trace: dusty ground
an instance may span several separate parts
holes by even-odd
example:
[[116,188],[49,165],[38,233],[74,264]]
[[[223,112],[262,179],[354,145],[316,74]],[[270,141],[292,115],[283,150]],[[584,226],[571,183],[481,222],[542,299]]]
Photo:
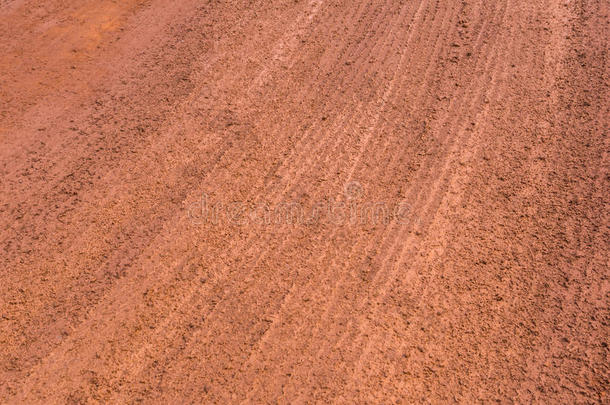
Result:
[[[608,274],[609,223],[609,3],[604,0],[276,0],[129,0],[0,0],[0,403],[217,403],[260,402],[415,403],[474,402],[609,403],[609,293]],[[279,214],[285,206],[300,209],[310,218]]]

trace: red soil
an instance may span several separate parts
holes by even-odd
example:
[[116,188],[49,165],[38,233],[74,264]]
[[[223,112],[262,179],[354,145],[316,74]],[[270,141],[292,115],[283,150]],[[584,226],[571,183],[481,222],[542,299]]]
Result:
[[[221,1],[0,0],[0,403],[195,403],[278,402],[400,403],[429,402],[607,403],[610,374],[608,356],[610,286],[608,282],[609,217],[609,2],[602,0],[465,0]],[[319,203],[343,212],[343,217],[264,222],[256,207],[298,206],[309,212]],[[400,207],[399,215],[351,217],[350,206]],[[203,193],[209,207],[223,208],[224,214],[207,221],[199,210]],[[242,209],[236,221],[230,207]]]

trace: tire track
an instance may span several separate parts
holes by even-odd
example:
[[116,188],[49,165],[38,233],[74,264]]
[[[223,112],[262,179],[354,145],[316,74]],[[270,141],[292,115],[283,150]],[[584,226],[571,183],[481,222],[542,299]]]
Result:
[[[440,194],[440,189],[441,183],[445,183],[449,178],[449,163],[455,160],[451,156],[456,154],[458,148],[463,141],[467,141],[463,137],[468,132],[464,130],[459,130],[449,129],[446,133],[462,132],[462,137],[458,136],[450,142],[448,148],[451,150],[444,155],[448,157],[444,162],[444,167],[431,188],[431,195],[422,202],[418,204],[417,212],[425,212],[428,214],[421,216],[424,218],[433,218],[441,201],[444,199],[444,194]],[[401,235],[394,239],[394,245],[390,250],[391,254],[382,261],[382,268],[393,268],[383,282],[379,281],[380,287],[380,291],[376,293],[376,297],[375,301],[377,305],[383,301],[387,295],[388,287],[391,282],[396,279],[397,273],[405,257],[410,250],[407,250],[415,238],[415,235],[407,235],[407,241],[404,243],[400,243]],[[449,127],[451,128],[463,128],[465,125],[466,117],[470,117],[472,113],[460,114],[456,111],[452,113],[447,113],[446,120],[452,115],[457,117],[456,122]],[[371,339],[364,346],[364,358],[369,353],[374,343],[380,343]],[[470,84],[471,89],[478,88],[482,93],[486,87],[475,81]],[[472,110],[475,105],[476,101],[481,99],[481,94],[472,98],[468,111]],[[355,373],[362,372],[362,358],[361,357],[355,368]],[[420,233],[425,234],[428,226],[421,226]],[[466,92],[464,92],[459,100],[466,97]],[[412,250],[412,256],[413,257],[417,250]],[[489,65],[485,71],[490,71]],[[366,330],[366,325],[360,328]],[[483,56],[482,59],[488,58],[488,56]],[[395,261],[391,259],[398,256]],[[352,381],[357,379],[352,376]],[[427,221],[429,225],[433,221]],[[376,278],[380,273],[376,273]],[[455,104],[460,105],[459,101]],[[374,315],[370,318],[376,318]],[[491,57],[490,62],[494,59]],[[412,245],[411,248],[416,249]]]

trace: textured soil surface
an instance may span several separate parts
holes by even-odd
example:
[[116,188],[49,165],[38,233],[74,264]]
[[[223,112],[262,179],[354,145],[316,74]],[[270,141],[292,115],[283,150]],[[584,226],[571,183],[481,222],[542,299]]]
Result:
[[610,393],[609,342],[610,152],[610,3],[605,0],[120,0],[0,0],[0,403],[449,403],[609,403]]

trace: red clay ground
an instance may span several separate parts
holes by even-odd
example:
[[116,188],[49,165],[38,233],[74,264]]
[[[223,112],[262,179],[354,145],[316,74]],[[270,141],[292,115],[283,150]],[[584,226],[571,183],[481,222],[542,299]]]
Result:
[[[0,403],[269,403],[415,403],[474,402],[608,403],[610,295],[608,276],[609,221],[609,3],[604,0],[346,0],[224,1],[0,0]],[[311,221],[261,221],[264,205],[272,211],[287,204],[308,209],[322,203],[344,213]],[[395,216],[352,218],[352,206],[401,207]],[[200,210],[202,193],[209,207],[244,208],[207,221]]]

